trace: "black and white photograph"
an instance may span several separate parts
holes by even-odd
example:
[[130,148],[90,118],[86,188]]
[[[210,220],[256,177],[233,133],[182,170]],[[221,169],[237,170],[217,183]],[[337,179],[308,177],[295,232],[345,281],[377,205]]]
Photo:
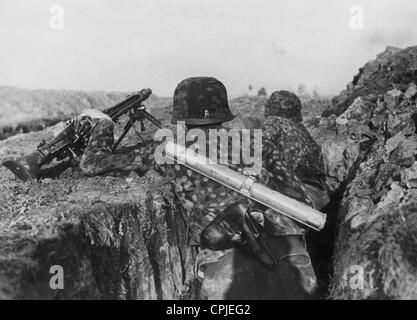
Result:
[[0,300],[119,300],[154,301],[148,307],[166,318],[244,317],[257,316],[262,300],[270,313],[274,308],[274,300],[417,300],[417,23],[417,1],[407,0],[0,0]]

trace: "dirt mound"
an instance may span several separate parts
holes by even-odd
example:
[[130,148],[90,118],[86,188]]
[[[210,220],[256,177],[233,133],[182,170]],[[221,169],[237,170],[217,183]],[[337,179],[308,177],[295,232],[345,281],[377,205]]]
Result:
[[[176,206],[170,184],[155,172],[150,170],[143,178],[133,173],[127,177],[106,176],[89,178],[82,175],[78,169],[69,169],[58,180],[45,179],[37,183],[25,183],[17,181],[9,171],[0,167],[0,195],[2,199],[0,207],[0,299],[174,299],[194,297],[192,289],[191,252],[186,243],[186,228],[179,210]],[[18,136],[0,142],[0,151],[4,154],[12,149],[16,156],[31,151],[35,142],[50,138],[52,129]],[[50,285],[51,266],[62,266],[64,274],[64,290],[53,290]]]
[[348,106],[350,106],[356,97],[372,94],[377,96],[383,94],[388,91],[395,88],[403,90],[407,87],[409,83],[417,81],[417,47],[409,47],[405,49],[401,49],[393,47],[387,47],[385,51],[377,56],[376,59],[365,64],[354,77],[351,83],[348,84],[346,90],[342,91],[339,95],[332,100],[333,107],[323,112],[323,116],[327,117],[331,114],[339,115],[345,111]]
[[377,95],[373,94],[357,97],[349,107],[338,117],[333,115],[308,128],[322,145],[328,183],[338,200],[338,213],[334,212],[335,217],[336,236],[333,261],[333,275],[330,295],[332,299],[417,299],[417,259],[417,229],[415,223],[417,216],[417,136],[416,131],[417,109],[416,105],[417,87],[415,83],[411,83],[401,89],[392,89]]

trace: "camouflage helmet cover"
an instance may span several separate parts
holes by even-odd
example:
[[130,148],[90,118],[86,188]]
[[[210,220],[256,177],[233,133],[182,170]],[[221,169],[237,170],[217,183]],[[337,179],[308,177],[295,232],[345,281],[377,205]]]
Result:
[[300,99],[295,94],[288,91],[281,90],[283,91],[276,91],[272,93],[265,106],[265,117],[274,116],[279,116],[301,122],[302,118],[301,111],[302,107]]
[[172,113],[172,123],[179,121],[184,121],[186,125],[200,125],[220,123],[229,121],[234,118],[229,108],[226,88],[220,81],[212,77],[193,77],[186,79],[179,83],[174,92],[173,108]]

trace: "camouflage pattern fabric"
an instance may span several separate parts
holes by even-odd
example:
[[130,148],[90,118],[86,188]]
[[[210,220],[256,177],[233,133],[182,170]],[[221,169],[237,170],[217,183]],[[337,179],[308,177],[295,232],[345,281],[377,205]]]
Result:
[[193,77],[184,80],[175,88],[172,115],[172,123],[177,123],[177,121],[185,121],[186,124],[195,125],[211,124],[224,122],[232,120],[234,117],[231,113],[229,108],[226,89],[220,81],[211,77]]
[[[160,169],[165,176],[173,183],[174,189],[184,208],[185,218],[188,223],[190,231],[189,237],[190,241],[189,245],[198,245],[200,240],[199,236],[201,232],[216,216],[220,212],[230,205],[243,198],[241,194],[237,193],[218,183],[193,171],[181,165],[176,164],[174,165],[166,165]],[[266,139],[263,143],[263,167],[261,173],[255,176],[255,179],[271,187],[271,189],[275,190],[304,203],[312,206],[312,201],[308,196],[301,182],[293,173],[290,165],[288,165],[281,152],[277,152],[276,147]],[[271,224],[270,228],[274,229],[273,233],[278,235],[289,234],[302,234],[305,230],[294,221],[272,210],[266,210],[266,218],[270,220]],[[243,164],[232,164],[233,155],[232,142],[229,143],[229,167],[239,172],[243,172],[250,167]],[[253,140],[250,145],[253,146]]]
[[[211,180],[180,165],[170,165],[163,168],[163,173],[172,181],[176,192],[183,205],[185,219],[189,226],[189,244],[199,245],[201,231],[221,212],[230,205],[244,197]],[[207,293],[207,298],[219,297],[231,290],[223,285],[230,282],[236,288],[236,292],[243,294],[254,292],[257,280],[253,283],[245,282],[252,275],[259,280],[259,275],[268,273],[261,270],[259,263],[252,257],[240,254],[238,250],[215,251],[203,250],[198,254],[195,265],[197,277],[203,280],[201,294]],[[189,78],[180,83],[175,90],[172,123],[182,120],[188,125],[195,125],[222,123],[231,119],[227,99],[226,90],[221,82],[213,78]],[[313,206],[313,202],[295,173],[293,164],[289,162],[300,156],[299,154],[287,159],[282,146],[266,135],[262,138],[262,169],[255,179],[288,196]],[[288,284],[280,287],[293,288],[292,284],[300,280],[306,282],[300,287],[309,295],[314,289],[317,283],[308,253],[304,241],[297,256],[287,256],[288,264],[284,263],[269,273],[276,279],[270,278],[265,282],[280,285],[287,280]],[[264,226],[270,236],[273,244],[277,245],[279,240],[290,238],[275,236],[296,235],[304,240],[304,230],[295,221],[269,209],[264,211]],[[266,109],[265,116],[280,115],[301,121],[301,103],[295,95],[285,94],[273,94]],[[243,163],[233,164],[229,163],[229,167],[237,171],[243,172],[247,169]],[[229,162],[233,157],[233,149],[229,140]],[[275,288],[267,289],[263,285],[263,291],[276,292]],[[285,292],[282,297],[292,296]],[[239,257],[243,258],[240,262],[235,259]],[[282,277],[277,280],[276,275]],[[300,297],[299,292],[295,297]]]
[[[94,119],[93,127],[89,142],[81,160],[80,167],[86,175],[97,175],[112,171],[130,171],[145,170],[154,167],[171,181],[175,192],[181,202],[184,209],[184,216],[189,226],[189,244],[198,245],[200,240],[199,236],[201,232],[214,218],[220,212],[233,203],[243,198],[243,196],[183,166],[177,164],[160,167],[153,161],[153,146],[142,147],[128,154],[114,154],[110,151],[114,141],[113,135],[114,123],[106,119]],[[283,145],[278,146],[264,134],[262,155],[263,169],[255,178],[275,190],[304,203],[312,205],[312,201],[308,196],[302,183],[294,173],[295,159],[290,157],[291,152],[283,152]],[[277,235],[288,234],[298,234],[303,233],[303,229],[293,220],[271,210],[265,210],[265,217],[273,224],[272,232]],[[228,164],[233,169],[243,173],[246,167],[242,164]],[[229,159],[233,159],[233,151],[229,142]]]
[[280,153],[288,166],[287,169],[303,183],[309,184],[315,186],[324,191],[326,191],[323,157],[320,148],[303,125],[290,119],[276,116],[270,116],[264,123],[262,128],[264,139],[273,144],[275,152]]
[[291,92],[282,90],[283,91],[276,91],[272,93],[265,106],[265,117],[274,116],[278,116],[286,118],[291,119],[297,122],[302,122],[302,117],[301,112],[302,106],[301,102],[297,96]]
[[89,175],[97,175],[113,171],[131,171],[141,169],[143,165],[142,161],[141,150],[136,150],[128,154],[114,154],[111,149],[114,142],[114,122],[107,119],[92,119],[92,131],[86,148],[80,162],[80,167],[84,174]]

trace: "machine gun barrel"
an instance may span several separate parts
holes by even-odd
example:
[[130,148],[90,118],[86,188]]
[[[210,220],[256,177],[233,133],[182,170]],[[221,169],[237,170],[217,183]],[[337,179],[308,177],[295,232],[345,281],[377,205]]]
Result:
[[113,121],[117,121],[123,115],[128,113],[132,109],[140,107],[142,102],[146,100],[152,93],[151,89],[143,89],[130,95],[123,101],[111,107],[104,110],[103,112],[111,117]]
[[242,174],[223,165],[212,163],[204,156],[197,154],[193,151],[171,141],[165,144],[165,157],[183,165],[247,197],[272,209],[315,230],[320,230],[324,227],[327,215],[276,191],[271,189],[249,177]]

